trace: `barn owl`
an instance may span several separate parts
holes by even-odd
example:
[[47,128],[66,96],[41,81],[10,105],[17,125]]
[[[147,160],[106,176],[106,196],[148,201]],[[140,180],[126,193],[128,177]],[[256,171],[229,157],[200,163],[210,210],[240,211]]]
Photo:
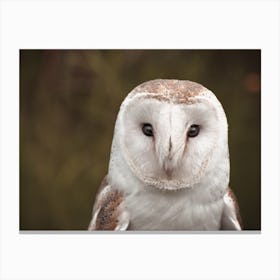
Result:
[[222,106],[214,94],[203,86],[195,82],[184,80],[157,79],[140,84],[130,92],[121,105],[116,121],[111,151],[108,173],[103,180],[97,194],[93,208],[93,215],[88,230],[195,230],[241,230],[241,220],[236,198],[229,186],[229,160],[227,122],[226,116]]

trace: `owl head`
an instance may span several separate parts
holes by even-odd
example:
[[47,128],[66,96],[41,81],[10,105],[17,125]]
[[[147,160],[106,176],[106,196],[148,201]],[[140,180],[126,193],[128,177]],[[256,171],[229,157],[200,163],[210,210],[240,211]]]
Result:
[[158,79],[141,84],[131,91],[122,103],[116,122],[111,154],[109,170],[125,173],[124,176],[133,176],[146,185],[165,190],[176,190],[184,188],[192,188],[210,176],[217,176],[224,172],[224,179],[228,184],[229,168],[227,126],[227,119],[221,104],[211,91],[199,84],[191,81]]

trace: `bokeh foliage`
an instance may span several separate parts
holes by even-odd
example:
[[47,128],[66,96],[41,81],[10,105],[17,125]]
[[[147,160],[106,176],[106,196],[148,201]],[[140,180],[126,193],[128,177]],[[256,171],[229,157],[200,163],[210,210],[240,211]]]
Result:
[[245,229],[260,229],[261,191],[260,179],[261,175],[260,152],[261,147],[260,124],[261,103],[260,88],[261,54],[260,50],[20,50],[20,230],[85,230],[91,218],[91,212],[96,190],[107,171],[114,125],[120,104],[129,91],[142,82],[157,78],[166,78],[185,79],[199,82],[214,92],[223,105],[227,115],[229,126],[229,142],[231,162],[231,185],[238,198]]

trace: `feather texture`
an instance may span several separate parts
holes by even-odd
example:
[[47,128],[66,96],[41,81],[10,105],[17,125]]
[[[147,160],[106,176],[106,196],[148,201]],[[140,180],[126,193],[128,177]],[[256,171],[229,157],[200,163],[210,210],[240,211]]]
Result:
[[90,230],[125,230],[128,228],[129,222],[128,214],[123,210],[123,196],[121,192],[108,184],[106,177],[105,177],[101,184],[101,188],[97,196],[93,211],[93,217],[88,228]]
[[[226,116],[222,106],[214,94],[203,86],[191,81],[165,80],[160,79],[143,83],[130,92],[122,104],[116,121],[110,159],[108,175],[103,182],[94,205],[93,216],[89,229],[94,230],[215,230],[225,229],[236,230],[241,230],[237,201],[229,187],[229,168],[228,133]],[[194,137],[189,136],[188,132],[192,124],[200,128],[199,133]],[[143,124],[148,124],[153,131],[147,136],[142,130]]]

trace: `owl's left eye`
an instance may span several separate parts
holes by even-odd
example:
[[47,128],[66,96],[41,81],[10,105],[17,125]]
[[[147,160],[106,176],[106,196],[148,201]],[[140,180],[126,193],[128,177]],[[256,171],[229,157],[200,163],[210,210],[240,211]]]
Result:
[[199,134],[200,130],[200,126],[195,124],[191,125],[188,131],[188,136],[191,137],[195,137]]
[[153,136],[153,129],[152,125],[148,123],[144,123],[142,127],[142,130],[145,135],[150,137]]

